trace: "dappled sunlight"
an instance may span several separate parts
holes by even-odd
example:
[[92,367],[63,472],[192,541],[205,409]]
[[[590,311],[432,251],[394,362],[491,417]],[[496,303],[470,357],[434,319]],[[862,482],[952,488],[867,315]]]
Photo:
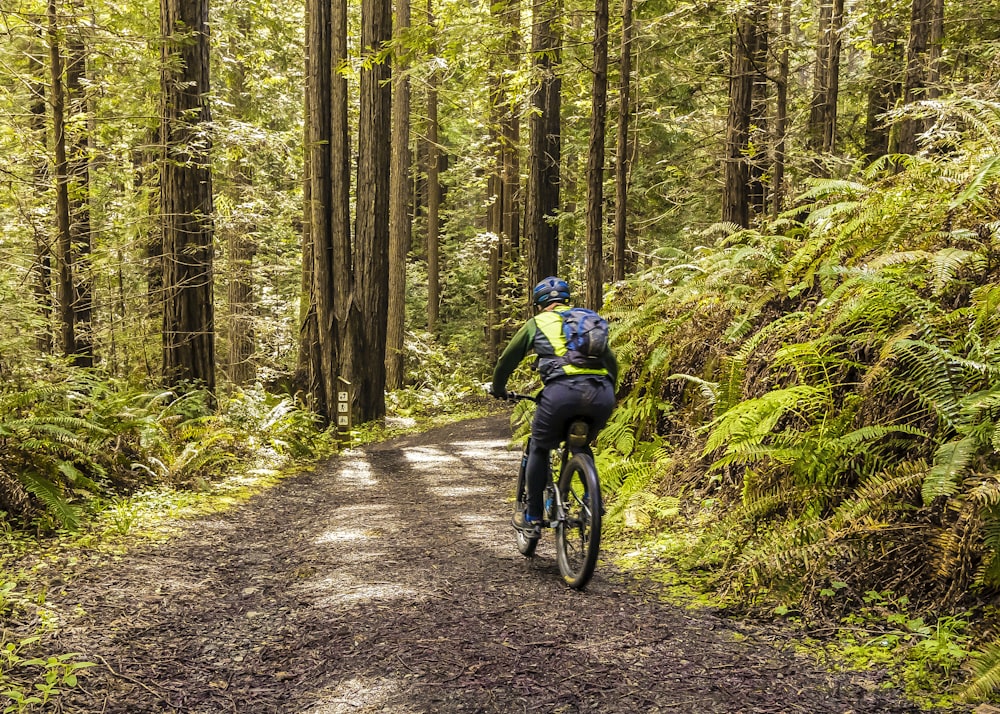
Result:
[[469,497],[477,495],[482,495],[482,489],[470,486],[432,486],[428,489],[432,495],[441,498],[460,498]]
[[293,589],[312,594],[314,598],[314,606],[320,608],[378,601],[405,600],[409,602],[423,601],[427,596],[410,587],[394,582],[364,582],[343,571],[338,571],[326,577],[304,584]]
[[368,461],[361,459],[351,459],[343,462],[340,466],[336,475],[337,480],[349,486],[359,487],[364,488],[378,486],[378,480],[374,477],[371,465]]
[[504,535],[509,537],[497,538],[497,526],[502,517],[495,514],[488,515],[473,513],[467,513],[459,516],[457,520],[462,524],[462,536],[465,540],[475,543],[477,548],[484,549],[495,555],[508,558],[513,550],[514,534],[513,530],[505,531]]
[[329,514],[329,527],[319,534],[314,541],[317,545],[333,545],[343,543],[354,543],[359,544],[379,539],[399,531],[398,514],[394,509],[386,505],[374,504],[359,504],[339,508]]
[[496,439],[492,440],[458,441],[452,443],[458,454],[466,458],[487,459],[497,458],[497,451],[503,452],[512,451],[508,448],[509,444],[509,440],[505,439]]
[[315,541],[316,544],[340,543],[365,540],[373,536],[371,532],[358,528],[342,528],[327,531],[320,535]]
[[459,461],[458,457],[447,453],[441,450],[422,447],[414,448],[404,449],[403,454],[407,461],[414,464],[436,464],[444,462]]
[[318,702],[306,710],[307,714],[337,714],[365,712],[378,712],[388,714],[400,714],[414,711],[409,708],[405,709],[388,705],[388,699],[401,690],[400,683],[394,679],[382,678],[353,678],[342,682],[330,691]]

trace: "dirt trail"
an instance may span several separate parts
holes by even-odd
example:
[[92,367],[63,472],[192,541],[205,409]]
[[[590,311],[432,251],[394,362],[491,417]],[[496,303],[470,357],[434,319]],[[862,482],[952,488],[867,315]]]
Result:
[[106,664],[88,673],[83,691],[63,701],[63,712],[143,713],[298,712],[322,714],[465,712],[633,713],[676,712],[828,712],[840,714],[919,712],[893,693],[882,690],[875,674],[834,675],[766,642],[753,630],[708,614],[691,613],[660,604],[638,584],[602,565],[586,593],[567,590],[557,574],[551,533],[546,533],[535,560],[526,560],[514,550],[507,499],[519,455],[507,450],[509,429],[503,416],[458,424],[349,453],[282,484],[232,512],[192,522],[181,537],[133,552],[116,565],[81,575],[51,601],[68,614],[77,602],[84,608],[64,628],[60,646]]

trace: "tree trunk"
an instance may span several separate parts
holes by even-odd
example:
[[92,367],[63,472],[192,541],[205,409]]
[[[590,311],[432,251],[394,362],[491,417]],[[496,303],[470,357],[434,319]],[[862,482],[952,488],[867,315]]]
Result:
[[195,382],[211,391],[215,389],[215,345],[213,289],[213,203],[210,158],[209,59],[208,0],[161,0],[161,30],[163,41],[161,70],[163,155],[161,169],[161,213],[163,244],[163,371],[168,384]]
[[752,65],[753,51],[756,36],[755,15],[752,11],[738,16],[731,43],[731,62],[724,173],[724,188],[722,220],[744,228],[749,226],[749,174],[746,154],[749,134],[754,74]]
[[769,0],[757,0],[754,21],[755,30],[752,50],[753,82],[751,101],[749,135],[749,145],[747,149],[748,173],[748,198],[751,215],[757,216],[767,214],[767,175],[772,169],[768,148],[769,138],[767,129],[768,121],[768,93],[769,27]]
[[[441,200],[440,169],[440,157],[438,131],[438,73],[435,69],[428,78],[427,97],[427,222],[426,230],[428,287],[427,330],[434,334],[438,328],[440,297],[439,279],[440,275],[439,256],[439,212]],[[435,22],[433,12],[433,0],[427,0],[427,20],[430,33],[435,31]],[[437,52],[432,43],[431,53]]]
[[943,52],[944,26],[945,0],[932,0],[931,10],[928,56],[928,70],[927,93],[928,98],[933,99],[940,97],[942,89],[940,85],[941,75],[941,64]]
[[299,338],[295,374],[293,380],[296,390],[304,390],[311,408],[315,409],[314,396],[319,390],[311,383],[311,375],[318,374],[320,370],[312,368],[314,363],[318,365],[319,345],[314,313],[312,309],[311,292],[313,281],[313,250],[311,230],[311,212],[312,200],[311,191],[312,179],[310,135],[312,118],[310,95],[312,79],[311,72],[311,41],[313,4],[311,0],[305,4],[305,31],[304,64],[305,88],[303,95],[303,178],[302,185],[303,195],[301,233],[301,267],[299,305]]
[[[30,49],[26,54],[29,65],[31,103],[30,105],[32,134],[39,149],[33,166],[32,177],[33,188],[38,198],[46,195],[49,178],[48,162],[45,157],[47,141],[45,62],[41,42],[32,42]],[[34,238],[34,262],[32,268],[34,275],[33,283],[36,306],[42,324],[35,337],[35,348],[43,354],[51,354],[53,347],[53,337],[51,327],[53,308],[51,291],[52,273],[51,250],[48,224],[40,225],[32,213],[31,225]],[[39,29],[39,40],[44,42],[43,31]]]
[[[404,344],[406,299],[406,262],[412,238],[411,201],[412,173],[412,158],[409,146],[410,122],[410,83],[406,72],[409,62],[407,51],[397,48],[395,56],[397,67],[394,78],[394,90],[392,98],[392,149],[391,166],[389,272],[389,293],[386,356],[386,389],[397,390],[404,386],[405,377]],[[410,0],[397,0],[395,35],[401,38],[410,26],[411,18]]]
[[365,328],[363,352],[359,355],[356,374],[361,379],[354,386],[357,399],[357,419],[363,422],[381,419],[385,413],[386,314],[388,307],[389,206],[391,115],[390,64],[376,58],[392,38],[391,2],[387,0],[362,0],[362,69],[360,79],[360,104],[358,148],[357,210],[355,235],[356,255],[355,286]]
[[72,268],[72,239],[70,215],[69,187],[70,181],[68,169],[65,118],[65,91],[63,79],[63,63],[59,40],[58,14],[56,0],[49,0],[47,8],[51,81],[50,96],[53,118],[53,135],[56,202],[55,210],[57,235],[56,244],[56,255],[58,267],[57,298],[61,344],[64,356],[71,356],[76,353],[73,273]]
[[[520,166],[519,155],[520,133],[519,108],[513,100],[514,89],[510,85],[509,73],[505,72],[503,76],[502,93],[502,104],[505,109],[502,115],[500,138],[502,159],[501,182],[501,211],[500,234],[504,239],[503,263],[500,269],[505,270],[516,263],[520,250]],[[522,48],[521,35],[521,14],[519,0],[505,0],[504,7],[507,22],[505,55],[507,68],[516,69],[519,65]]]
[[903,59],[901,53],[900,33],[888,3],[882,2],[873,6],[872,10],[874,14],[871,33],[872,47],[869,63],[869,88],[867,98],[864,150],[870,162],[888,153],[890,136],[886,114],[895,104],[900,94],[901,84],[898,78],[902,73]]
[[595,0],[595,10],[593,58],[592,102],[587,174],[587,211],[586,215],[587,237],[587,274],[586,305],[594,310],[600,310],[603,305],[604,264],[603,257],[603,205],[604,201],[603,190],[605,147],[608,58],[608,29],[609,19],[608,0]]
[[[836,141],[837,107],[839,95],[839,69],[841,50],[844,0],[823,0],[820,11],[819,33],[815,65],[813,95],[810,107],[809,128],[809,147],[816,153],[833,154]],[[814,172],[818,177],[830,174],[828,168],[818,156],[814,163]]]
[[776,90],[775,139],[774,164],[771,203],[771,217],[776,220],[782,209],[783,204],[786,140],[788,129],[788,86],[790,74],[789,51],[791,40],[791,0],[783,0],[781,10],[781,26],[780,30],[781,46],[778,62],[778,76]]
[[[254,298],[253,262],[256,251],[255,235],[257,227],[254,222],[240,215],[234,215],[227,238],[229,279],[228,290],[229,323],[228,328],[228,377],[234,385],[245,385],[253,382],[256,374],[253,358],[255,353]],[[238,120],[248,121],[250,112],[250,99],[246,84],[246,69],[243,57],[250,44],[252,27],[249,14],[244,12],[238,19],[238,36],[231,37],[232,75],[230,90],[233,113]],[[234,166],[234,173],[230,181],[234,204],[238,206],[246,203],[247,195],[253,184],[253,165],[251,157],[242,152]]]
[[[348,48],[348,0],[333,0],[331,43],[332,65],[331,98],[331,203],[330,212],[333,270],[333,306],[334,310],[333,333],[336,342],[333,351],[338,380],[338,389],[345,382],[352,385],[354,404],[351,411],[357,412],[357,385],[365,363],[375,357],[365,351],[363,332],[366,328],[362,311],[364,307],[356,293],[355,256],[352,240],[350,210],[351,180],[351,150],[349,136],[348,105],[349,101],[347,79],[337,70],[349,61]],[[383,355],[377,357],[382,364]],[[331,401],[335,394],[330,391]]]
[[[69,120],[65,128],[68,154],[67,159],[71,255],[70,262],[73,274],[72,294],[74,334],[74,364],[83,367],[92,367],[94,363],[94,352],[92,322],[93,304],[93,280],[91,268],[92,236],[90,213],[90,146],[88,121],[89,109],[85,86],[87,57],[80,22],[67,34],[66,97],[69,110]],[[78,0],[73,1],[74,14],[78,19],[83,10]]]
[[631,78],[632,58],[633,0],[623,0],[622,16],[623,20],[620,60],[619,105],[616,150],[615,179],[616,194],[614,228],[614,270],[613,277],[615,281],[624,280],[627,270],[628,241],[627,236],[628,225],[627,214],[628,189],[631,172],[632,147],[629,138],[629,125],[631,121]]
[[525,222],[528,256],[528,281],[529,287],[558,272],[558,229],[555,219],[560,203],[561,121],[561,80],[557,71],[560,60],[560,40],[554,28],[561,13],[560,0],[533,0],[532,44],[531,48],[536,84],[531,96],[528,195]]
[[[903,91],[903,103],[904,107],[922,99],[926,96],[928,73],[927,65],[928,59],[928,50],[930,43],[934,0],[912,0],[909,38],[907,47],[906,68]],[[903,118],[898,125],[896,153],[911,154],[917,152],[917,135],[923,131],[923,122],[915,118]]]

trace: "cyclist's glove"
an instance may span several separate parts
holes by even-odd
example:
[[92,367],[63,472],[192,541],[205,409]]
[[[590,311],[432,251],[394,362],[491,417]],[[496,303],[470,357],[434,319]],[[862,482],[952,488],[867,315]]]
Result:
[[509,397],[506,389],[500,389],[498,390],[496,386],[491,384],[490,389],[490,394],[498,399],[505,400]]

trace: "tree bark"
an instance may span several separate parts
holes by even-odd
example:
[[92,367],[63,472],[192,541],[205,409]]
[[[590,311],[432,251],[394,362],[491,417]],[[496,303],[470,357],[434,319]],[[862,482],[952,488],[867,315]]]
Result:
[[[410,83],[406,71],[409,64],[409,50],[398,49],[394,55],[397,68],[394,78],[394,91],[392,97],[392,140],[390,208],[389,293],[386,356],[386,389],[393,390],[403,388],[405,381],[404,341],[406,304],[406,262],[412,238],[411,202],[412,174],[412,157],[409,146],[410,126]],[[397,0],[395,34],[398,40],[405,36],[411,21],[410,0]]]
[[[38,197],[46,195],[49,178],[48,163],[46,157],[47,138],[45,61],[41,43],[44,42],[43,32],[39,23],[38,42],[33,41],[26,55],[29,66],[29,89],[31,96],[30,112],[32,133],[39,148],[32,172],[33,189]],[[41,326],[35,336],[35,348],[43,354],[50,354],[53,349],[52,321],[53,307],[51,291],[52,273],[52,259],[48,224],[42,225],[32,217],[31,223],[34,240],[33,284],[36,306],[40,318]]]
[[895,104],[900,94],[901,84],[898,78],[902,73],[903,60],[900,33],[888,3],[880,2],[872,6],[873,18],[871,33],[872,47],[869,63],[869,87],[867,97],[864,149],[869,161],[874,161],[888,152],[890,137],[886,114]]
[[[254,236],[256,229],[254,222],[241,216],[234,216],[233,224],[230,228],[227,242],[229,275],[228,292],[229,319],[228,342],[229,353],[227,363],[229,380],[236,385],[247,385],[255,379],[256,371],[253,359],[255,348],[253,260],[256,252]],[[249,14],[244,12],[238,19],[238,38],[231,38],[233,72],[230,90],[234,114],[239,120],[249,120],[250,101],[246,85],[246,68],[243,60],[244,48],[249,46],[251,30]],[[253,166],[247,155],[241,155],[235,165],[231,183],[235,206],[245,202],[245,194],[252,186]]]
[[215,344],[213,288],[213,206],[210,145],[208,0],[161,0],[161,29],[163,40],[161,71],[163,156],[161,168],[161,215],[163,242],[163,371],[168,384],[194,382],[211,391],[215,388]]
[[[810,107],[809,128],[809,147],[816,153],[833,154],[836,142],[837,108],[839,93],[839,69],[841,52],[844,0],[823,0],[820,10],[819,33],[815,63],[813,95]],[[830,174],[828,168],[818,156],[814,162],[814,172],[818,177]]]
[[[67,35],[66,91],[69,114],[66,130],[68,155],[67,166],[69,177],[69,205],[73,277],[74,365],[91,368],[94,363],[94,344],[92,324],[93,306],[93,278],[91,269],[92,235],[90,212],[90,184],[91,156],[88,120],[89,104],[86,88],[87,53],[79,20]],[[72,3],[75,18],[79,19],[82,9],[78,0]]]
[[362,0],[362,69],[360,79],[360,108],[358,142],[357,210],[355,235],[356,255],[355,286],[364,324],[364,350],[358,357],[356,374],[361,379],[354,386],[357,399],[357,419],[363,422],[381,419],[385,413],[386,314],[388,307],[389,202],[391,119],[391,73],[389,63],[376,58],[392,38],[391,2],[387,0]]
[[749,172],[746,154],[749,134],[754,75],[752,64],[753,50],[756,39],[755,13],[751,11],[738,15],[731,43],[731,62],[724,173],[724,187],[722,220],[744,228],[749,226]]
[[69,191],[70,180],[67,154],[65,89],[63,77],[63,61],[59,36],[58,11],[56,0],[49,0],[47,7],[49,50],[50,56],[50,98],[53,120],[53,144],[55,157],[54,168],[55,172],[56,256],[58,268],[57,299],[61,347],[64,356],[73,356],[76,352],[72,244]]
[[[439,215],[441,200],[439,139],[438,134],[438,73],[435,69],[428,78],[427,97],[427,222],[426,230],[428,287],[427,326],[428,332],[435,333],[438,328],[440,297],[439,232],[440,234]],[[427,0],[427,22],[431,32],[435,32],[435,22],[433,12],[433,0]],[[436,50],[432,42],[431,52],[435,54]]]
[[749,145],[746,152],[748,164],[748,198],[751,215],[756,216],[767,214],[767,176],[772,167],[770,160],[768,127],[768,80],[769,42],[769,0],[756,0],[754,24],[755,28],[751,59],[753,70],[753,82],[748,137]]
[[536,83],[531,96],[528,195],[525,222],[528,256],[528,280],[529,288],[543,279],[558,272],[558,229],[555,219],[560,203],[561,121],[561,80],[557,71],[560,61],[559,38],[555,30],[561,9],[559,0],[533,0],[532,45],[531,49]]
[[620,59],[619,104],[616,149],[615,180],[616,193],[614,227],[614,268],[613,277],[615,281],[624,280],[627,270],[628,240],[628,223],[627,219],[628,191],[631,172],[632,148],[629,138],[629,126],[631,122],[631,83],[633,16],[633,0],[623,0],[622,16],[623,20]]
[[604,200],[603,189],[605,149],[608,58],[608,29],[609,19],[608,0],[595,0],[595,15],[593,53],[592,103],[587,173],[587,210],[586,215],[587,237],[587,274],[586,305],[594,310],[600,310],[603,305],[604,263],[603,258],[603,206]]
[[[903,91],[903,108],[925,98],[928,78],[928,53],[930,42],[934,0],[912,0],[909,37],[906,56],[906,68]],[[913,154],[917,148],[917,137],[923,130],[923,122],[916,118],[903,118],[898,125],[896,153]]]
[[786,156],[786,140],[788,129],[788,88],[790,73],[789,57],[791,38],[791,0],[783,0],[781,8],[780,32],[781,48],[778,58],[778,76],[776,88],[775,141],[773,178],[771,202],[771,217],[777,219],[783,207],[784,179]]

